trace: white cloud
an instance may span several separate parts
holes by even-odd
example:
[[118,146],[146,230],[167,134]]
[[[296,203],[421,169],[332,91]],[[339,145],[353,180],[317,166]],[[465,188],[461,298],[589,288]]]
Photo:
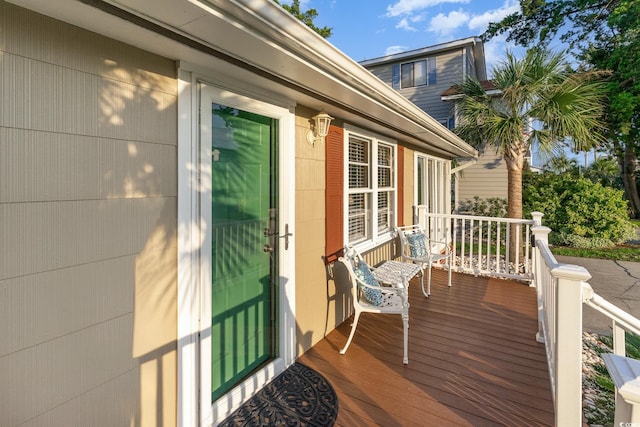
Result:
[[436,6],[445,3],[469,3],[469,0],[398,0],[396,3],[388,6],[386,16],[393,17],[404,15],[410,15],[432,6]]
[[461,10],[456,11],[451,11],[447,16],[441,13],[432,18],[429,25],[428,30],[436,33],[440,38],[449,37],[458,28],[466,24],[469,19],[469,14]]
[[508,15],[519,11],[520,9],[518,2],[514,0],[506,0],[504,4],[498,9],[489,10],[480,15],[474,15],[470,20],[468,24],[469,29],[474,30],[479,33],[484,32],[487,28],[489,23],[494,22],[498,22]]
[[406,46],[398,45],[394,45],[386,48],[385,52],[385,56],[392,55],[398,53],[404,52],[408,49]]
[[403,18],[396,24],[395,28],[398,29],[403,29],[409,31],[417,31],[417,29],[409,24],[409,20],[407,18]]
[[418,31],[412,24],[423,21],[425,18],[425,14],[419,14],[419,15],[408,17],[404,17],[396,24],[395,29],[402,29],[410,31]]

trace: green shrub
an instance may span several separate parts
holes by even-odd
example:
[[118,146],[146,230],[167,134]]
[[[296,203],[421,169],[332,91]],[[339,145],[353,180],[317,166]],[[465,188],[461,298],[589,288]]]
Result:
[[482,199],[478,196],[474,196],[472,200],[468,199],[461,202],[460,211],[470,215],[496,217],[502,218],[507,216],[507,199],[495,197],[491,198]]
[[544,212],[543,224],[551,228],[550,243],[590,249],[622,243],[633,236],[634,230],[627,216],[627,203],[624,197],[623,191],[604,186],[581,177],[573,177],[563,173],[559,175],[546,173],[538,175],[528,174],[523,181],[523,211],[525,217],[529,217],[532,211]]

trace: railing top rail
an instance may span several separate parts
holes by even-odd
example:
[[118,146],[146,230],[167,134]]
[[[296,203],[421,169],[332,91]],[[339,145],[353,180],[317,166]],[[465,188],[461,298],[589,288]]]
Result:
[[480,216],[461,214],[453,214],[431,213],[425,212],[424,215],[435,218],[448,218],[468,220],[496,221],[508,223],[513,223],[535,225],[534,220],[530,219],[525,219],[507,218],[484,216]]
[[550,271],[552,271],[560,266],[555,257],[552,253],[547,243],[540,240],[536,238],[535,242],[540,254],[544,261]]
[[592,287],[588,283],[584,282],[582,283],[583,295],[583,303],[593,308],[608,317],[626,330],[640,336],[640,320],[632,315],[611,303],[593,291]]

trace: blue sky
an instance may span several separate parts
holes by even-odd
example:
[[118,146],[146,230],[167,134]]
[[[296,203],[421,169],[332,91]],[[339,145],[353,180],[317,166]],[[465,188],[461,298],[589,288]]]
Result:
[[[518,0],[301,0],[301,10],[315,8],[318,12],[318,17],[315,21],[317,26],[328,26],[333,28],[333,35],[328,40],[337,47],[356,61],[375,58],[390,54],[419,48],[462,38],[481,35],[486,29],[489,22],[497,22],[505,16],[519,10]],[[514,48],[508,45],[503,38],[496,38],[485,44],[485,52],[488,70],[502,58],[507,47]],[[290,3],[290,0],[282,0],[282,3]],[[517,54],[521,49],[514,49]]]

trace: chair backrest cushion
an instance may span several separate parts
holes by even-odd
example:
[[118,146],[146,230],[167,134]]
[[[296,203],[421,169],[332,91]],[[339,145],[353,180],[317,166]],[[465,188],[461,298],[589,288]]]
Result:
[[415,232],[407,234],[407,240],[409,244],[410,256],[418,258],[427,256],[428,252],[427,247],[426,237],[423,232]]
[[[360,261],[354,270],[354,272],[358,279],[370,286],[380,287],[378,282],[373,275],[368,265],[362,259]],[[380,290],[372,289],[367,287],[361,286],[361,290],[364,297],[370,304],[378,306],[382,305],[382,293]]]

